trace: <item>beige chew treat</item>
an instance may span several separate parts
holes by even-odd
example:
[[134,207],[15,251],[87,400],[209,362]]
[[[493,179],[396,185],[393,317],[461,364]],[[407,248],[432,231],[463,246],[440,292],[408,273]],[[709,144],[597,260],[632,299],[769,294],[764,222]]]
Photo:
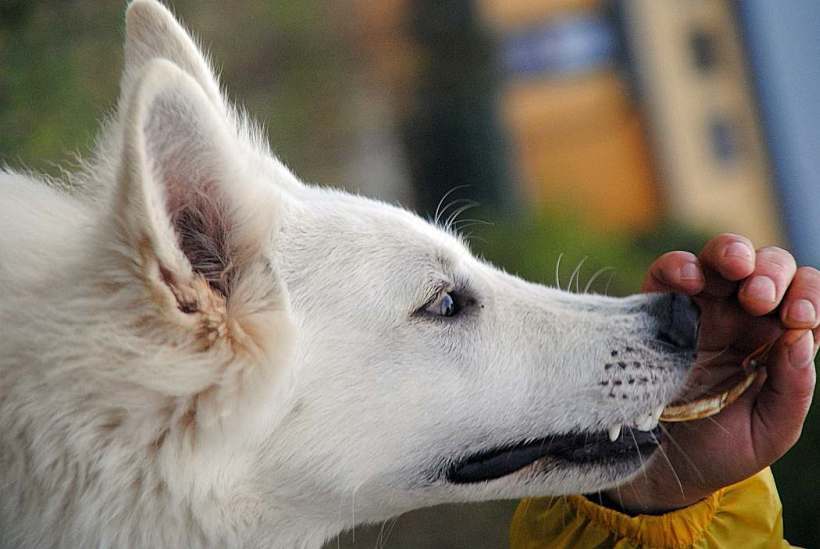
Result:
[[760,371],[759,366],[766,361],[767,356],[774,343],[770,343],[762,346],[746,357],[742,364],[745,376],[738,384],[718,395],[710,395],[685,404],[671,404],[664,409],[660,417],[660,421],[669,422],[683,422],[701,419],[715,415],[731,404],[741,396],[755,380]]

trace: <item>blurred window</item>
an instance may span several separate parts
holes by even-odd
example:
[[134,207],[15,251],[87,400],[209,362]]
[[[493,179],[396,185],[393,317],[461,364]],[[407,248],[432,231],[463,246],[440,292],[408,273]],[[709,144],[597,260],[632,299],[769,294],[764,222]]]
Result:
[[711,116],[708,122],[709,141],[714,159],[721,166],[726,166],[735,164],[741,153],[741,147],[738,128],[734,121],[722,114],[717,114]]
[[700,74],[707,75],[713,72],[719,61],[717,38],[714,33],[702,28],[696,28],[689,33],[689,47],[693,65]]
[[505,39],[502,50],[505,69],[513,75],[545,75],[552,76],[579,73],[597,69],[612,62],[616,52],[616,42],[611,23],[604,18],[597,15],[580,15],[546,22],[539,26],[515,33]]

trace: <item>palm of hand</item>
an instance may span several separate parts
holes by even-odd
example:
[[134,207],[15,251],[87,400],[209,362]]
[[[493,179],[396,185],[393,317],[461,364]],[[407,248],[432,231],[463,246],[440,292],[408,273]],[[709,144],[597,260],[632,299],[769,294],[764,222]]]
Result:
[[[776,343],[766,362],[766,368],[743,396],[716,416],[686,423],[662,424],[667,434],[658,456],[631,482],[606,494],[626,511],[660,512],[690,505],[718,489],[747,478],[782,456],[797,440],[811,400],[815,377],[813,368],[803,368],[817,351],[814,341],[820,338],[816,313],[813,319],[795,321],[792,314],[796,301],[807,300],[817,310],[820,299],[820,272],[805,266],[798,270],[791,256],[782,250],[772,247],[755,252],[747,240],[735,235],[723,235],[709,242],[699,258],[683,252],[667,253],[652,265],[643,289],[647,291],[678,291],[692,295],[702,312],[697,364],[690,377],[687,397],[693,397],[739,373],[739,366],[748,355],[765,344]],[[724,254],[727,248],[740,241],[751,253],[745,258]],[[766,295],[767,285],[752,281],[763,275],[774,283],[774,297]],[[686,264],[696,264],[700,276],[681,277]]]

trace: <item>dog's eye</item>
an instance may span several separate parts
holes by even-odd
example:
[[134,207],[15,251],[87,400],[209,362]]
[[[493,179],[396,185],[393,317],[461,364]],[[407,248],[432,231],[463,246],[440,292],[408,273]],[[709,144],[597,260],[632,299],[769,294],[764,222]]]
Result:
[[427,307],[427,312],[434,315],[444,317],[451,317],[456,315],[459,311],[460,307],[452,293],[446,292]]

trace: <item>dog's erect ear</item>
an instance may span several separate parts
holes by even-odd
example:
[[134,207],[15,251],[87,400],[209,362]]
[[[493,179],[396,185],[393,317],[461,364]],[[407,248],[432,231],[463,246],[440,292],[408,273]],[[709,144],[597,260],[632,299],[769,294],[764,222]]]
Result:
[[122,94],[128,93],[135,83],[147,63],[156,58],[168,59],[193,77],[215,106],[222,107],[222,100],[218,81],[212,70],[208,61],[191,37],[179,23],[168,9],[156,0],[135,0],[129,5],[126,15],[125,69],[122,82]]
[[245,171],[243,155],[223,114],[213,105],[196,80],[168,60],[155,59],[146,64],[127,105],[115,216],[121,239],[129,248],[141,280],[149,286],[150,294],[171,321],[193,330],[207,346],[224,340],[263,352],[268,340],[279,346],[279,338],[261,337],[269,325],[280,322],[265,315],[288,315],[286,292],[265,254],[273,246],[282,198],[273,187],[253,181]]
[[[126,20],[125,64],[120,86],[120,117],[127,108],[129,100],[147,64],[156,59],[167,59],[192,77],[216,109],[226,115],[226,119],[243,137],[246,147],[256,152],[256,162],[266,166],[272,176],[273,182],[293,190],[300,190],[301,184],[285,166],[268,153],[266,147],[259,147],[261,133],[251,124],[238,122],[233,115],[233,109],[222,92],[218,78],[212,69],[207,57],[191,36],[175,18],[169,9],[156,0],[133,0],[127,9]],[[101,140],[101,148],[120,149],[117,137]],[[105,157],[107,151],[102,151],[101,156]],[[118,133],[116,124],[114,131]]]

